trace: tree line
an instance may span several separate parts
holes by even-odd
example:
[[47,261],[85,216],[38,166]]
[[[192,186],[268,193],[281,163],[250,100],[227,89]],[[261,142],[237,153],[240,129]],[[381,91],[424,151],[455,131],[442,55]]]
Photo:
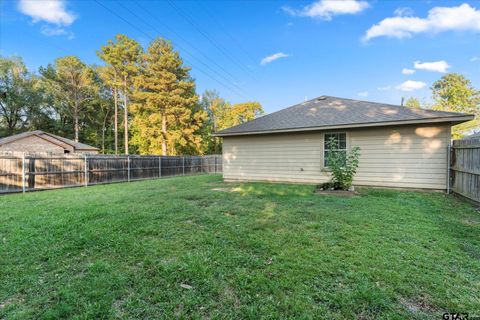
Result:
[[[50,64],[34,72],[28,70],[20,57],[0,57],[0,138],[29,130],[42,130],[99,147],[103,153],[129,153],[175,155],[182,154],[209,154],[221,152],[221,139],[213,137],[214,132],[251,120],[264,113],[261,104],[254,101],[232,104],[220,97],[219,92],[207,90],[200,97],[196,92],[195,80],[190,75],[191,68],[185,65],[179,53],[170,42],[162,38],[155,38],[145,50],[137,41],[120,34],[100,48],[96,53],[104,65],[88,65],[75,56],[60,57]],[[457,138],[480,127],[480,92],[462,75],[450,72],[432,84],[432,104],[423,103],[412,97],[405,102],[407,107],[470,113],[477,115],[475,120],[453,127],[453,137]]]
[[75,56],[61,57],[34,73],[28,70],[20,57],[0,57],[0,137],[31,130],[42,130],[99,147],[103,153],[129,153],[170,155],[187,154],[209,154],[221,152],[221,140],[211,135],[216,131],[251,120],[264,113],[262,106],[254,101],[232,104],[220,97],[219,92],[207,90],[201,97],[196,92],[195,80],[190,75],[191,68],[185,65],[179,53],[170,42],[160,37],[153,40],[145,50],[137,41],[120,34],[100,48],[96,53],[105,65],[88,65]]

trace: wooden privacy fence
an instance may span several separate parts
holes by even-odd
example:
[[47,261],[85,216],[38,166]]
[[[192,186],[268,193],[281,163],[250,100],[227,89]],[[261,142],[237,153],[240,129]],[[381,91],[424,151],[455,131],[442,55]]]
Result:
[[175,176],[189,175],[203,173],[213,173],[222,172],[222,155],[200,156],[129,156],[123,155],[119,156],[101,155],[50,155],[46,156],[30,155],[19,156],[9,155],[0,155],[0,193],[22,192],[67,187],[112,183]]
[[450,183],[452,191],[456,193],[479,203],[480,203],[480,138],[473,138],[471,139],[455,140],[452,145],[451,154],[451,158]]

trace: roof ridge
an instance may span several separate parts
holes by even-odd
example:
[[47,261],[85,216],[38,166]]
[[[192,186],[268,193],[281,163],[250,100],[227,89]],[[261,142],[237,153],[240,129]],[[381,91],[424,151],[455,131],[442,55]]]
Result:
[[[325,96],[327,97],[336,99],[354,101],[373,104],[388,106],[399,108],[409,108],[406,106],[399,105],[388,103],[387,103],[372,101],[363,100],[348,98],[343,98],[331,96]],[[471,115],[467,113],[448,111],[439,110],[427,109],[423,108],[413,109],[409,109],[413,111],[417,110],[429,112],[442,113],[446,114],[465,115]]]
[[72,146],[76,145],[75,144],[75,141],[71,139],[59,136],[51,133],[45,132],[42,133],[46,135],[47,135],[53,138],[63,141],[63,142]]
[[89,145],[78,141],[78,142],[73,139],[68,138],[56,135],[51,133],[45,132],[43,132],[47,135],[63,142],[75,148],[76,149],[83,149],[86,147],[89,149],[94,149],[98,150],[98,148]]

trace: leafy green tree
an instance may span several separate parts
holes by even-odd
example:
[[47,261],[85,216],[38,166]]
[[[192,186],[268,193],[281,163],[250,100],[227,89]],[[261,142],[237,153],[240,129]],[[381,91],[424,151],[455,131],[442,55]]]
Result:
[[80,123],[80,118],[83,118],[85,109],[89,100],[92,100],[97,93],[97,89],[95,85],[93,70],[82,62],[78,57],[72,56],[65,57],[56,59],[53,65],[49,65],[47,68],[40,68],[40,73],[42,74],[46,90],[50,92],[53,98],[54,103],[58,105],[71,116],[74,126],[74,137],[75,141],[79,141]]
[[0,123],[2,128],[5,128],[3,134],[10,135],[26,128],[29,124],[37,119],[36,115],[40,113],[42,100],[42,96],[38,86],[38,81],[26,68],[21,58],[16,57],[12,58],[0,58]]
[[214,138],[213,133],[254,119],[264,113],[262,106],[257,102],[248,102],[232,105],[224,99],[220,97],[217,91],[206,90],[202,96],[200,103],[203,109],[207,113],[208,117],[205,123],[202,133],[205,141],[204,148],[206,153],[213,153],[217,154],[221,152],[221,138],[215,137]]
[[101,59],[105,61],[112,69],[111,71],[112,77],[110,85],[116,88],[120,91],[123,98],[124,116],[124,142],[125,154],[129,154],[129,133],[128,129],[129,117],[129,102],[133,89],[133,79],[138,75],[139,69],[139,63],[142,52],[142,49],[138,42],[122,34],[118,34],[115,38],[115,41],[109,40],[107,45],[101,47],[101,51],[98,53]]
[[229,103],[221,104],[217,105],[217,121],[218,123],[217,130],[222,130],[234,126],[241,124],[254,119],[264,113],[262,106],[257,102],[246,102],[232,105]]
[[237,125],[254,119],[264,114],[263,108],[259,102],[251,101],[249,102],[234,104],[232,107],[231,115],[233,120],[233,125]]
[[349,189],[352,185],[355,174],[359,164],[360,151],[360,147],[355,147],[351,150],[346,152],[339,150],[338,143],[336,139],[332,137],[327,142],[329,149],[333,151],[328,153],[328,167],[331,171],[332,175],[332,179],[329,184],[333,187],[345,190]]
[[202,132],[205,141],[204,146],[205,153],[213,153],[217,154],[221,152],[221,138],[215,137],[214,138],[213,133],[254,119],[264,113],[262,106],[257,102],[246,102],[233,105],[219,96],[218,92],[213,90],[206,90],[202,96],[200,103],[203,110],[207,113],[208,117],[203,127]]
[[410,97],[410,98],[406,100],[406,102],[405,106],[409,108],[416,109],[421,109],[421,105],[419,100],[418,99],[414,97]]
[[220,97],[218,92],[214,90],[206,90],[202,96],[200,103],[201,106],[208,116],[202,129],[202,134],[204,137],[204,152],[208,154],[212,153],[217,154],[221,152],[221,138],[212,136],[215,132],[225,128],[225,121],[231,111],[231,105],[222,98]]
[[208,122],[212,127],[213,131],[216,131],[218,128],[218,122],[221,118],[221,114],[220,110],[224,110],[228,103],[224,99],[220,97],[218,92],[215,90],[206,90],[202,96],[200,103],[208,116]]
[[59,99],[57,94],[51,81],[47,80],[56,78],[56,71],[52,64],[45,67],[40,67],[39,71],[41,75],[39,83],[42,91],[44,104],[48,119],[51,121],[51,125],[47,128],[41,122],[35,129],[45,130],[49,132],[63,136],[73,136],[74,132],[72,116],[66,104]]
[[112,130],[114,109],[115,109],[113,91],[107,82],[103,82],[100,72],[103,71],[103,67],[93,67],[95,79],[94,78],[98,91],[97,93],[88,105],[86,116],[87,123],[85,140],[99,147],[101,147],[102,153],[110,153],[111,151],[115,152],[115,148],[111,146],[113,136],[111,134]]
[[439,80],[435,81],[431,88],[434,102],[433,109],[436,110],[458,112],[475,114],[476,118],[474,120],[452,127],[452,134],[453,138],[459,138],[469,131],[480,126],[480,91],[474,88],[470,81],[461,74],[453,73],[448,73]]
[[132,139],[132,144],[136,145],[141,154],[155,154],[170,155],[199,152],[202,140],[199,130],[206,115],[203,111],[197,108],[198,97],[195,93],[195,84],[189,73],[190,68],[184,66],[183,61],[173,47],[171,43],[161,38],[153,40],[147,50],[142,56],[141,71],[135,79],[134,104],[132,104],[132,128],[133,132]]

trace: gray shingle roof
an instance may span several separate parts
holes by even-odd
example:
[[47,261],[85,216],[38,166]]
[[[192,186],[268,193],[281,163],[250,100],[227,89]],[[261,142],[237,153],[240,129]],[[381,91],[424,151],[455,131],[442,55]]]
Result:
[[217,132],[218,136],[279,132],[284,131],[297,131],[310,130],[334,127],[367,126],[395,124],[399,122],[430,122],[434,120],[449,122],[450,121],[463,122],[473,119],[473,115],[468,114],[420,109],[414,109],[401,106],[326,96],[322,96],[317,98],[292,106],[239,125]]
[[66,138],[56,135],[50,133],[42,132],[45,134],[55,138],[67,144],[72,145],[75,149],[76,150],[99,150],[98,148],[82,143]]
[[98,148],[69,139],[39,130],[34,130],[36,131],[31,131],[25,132],[0,139],[0,145],[6,144],[14,141],[34,135],[41,137],[43,135],[45,135],[58,140],[66,144],[72,146],[76,150],[98,150]]

